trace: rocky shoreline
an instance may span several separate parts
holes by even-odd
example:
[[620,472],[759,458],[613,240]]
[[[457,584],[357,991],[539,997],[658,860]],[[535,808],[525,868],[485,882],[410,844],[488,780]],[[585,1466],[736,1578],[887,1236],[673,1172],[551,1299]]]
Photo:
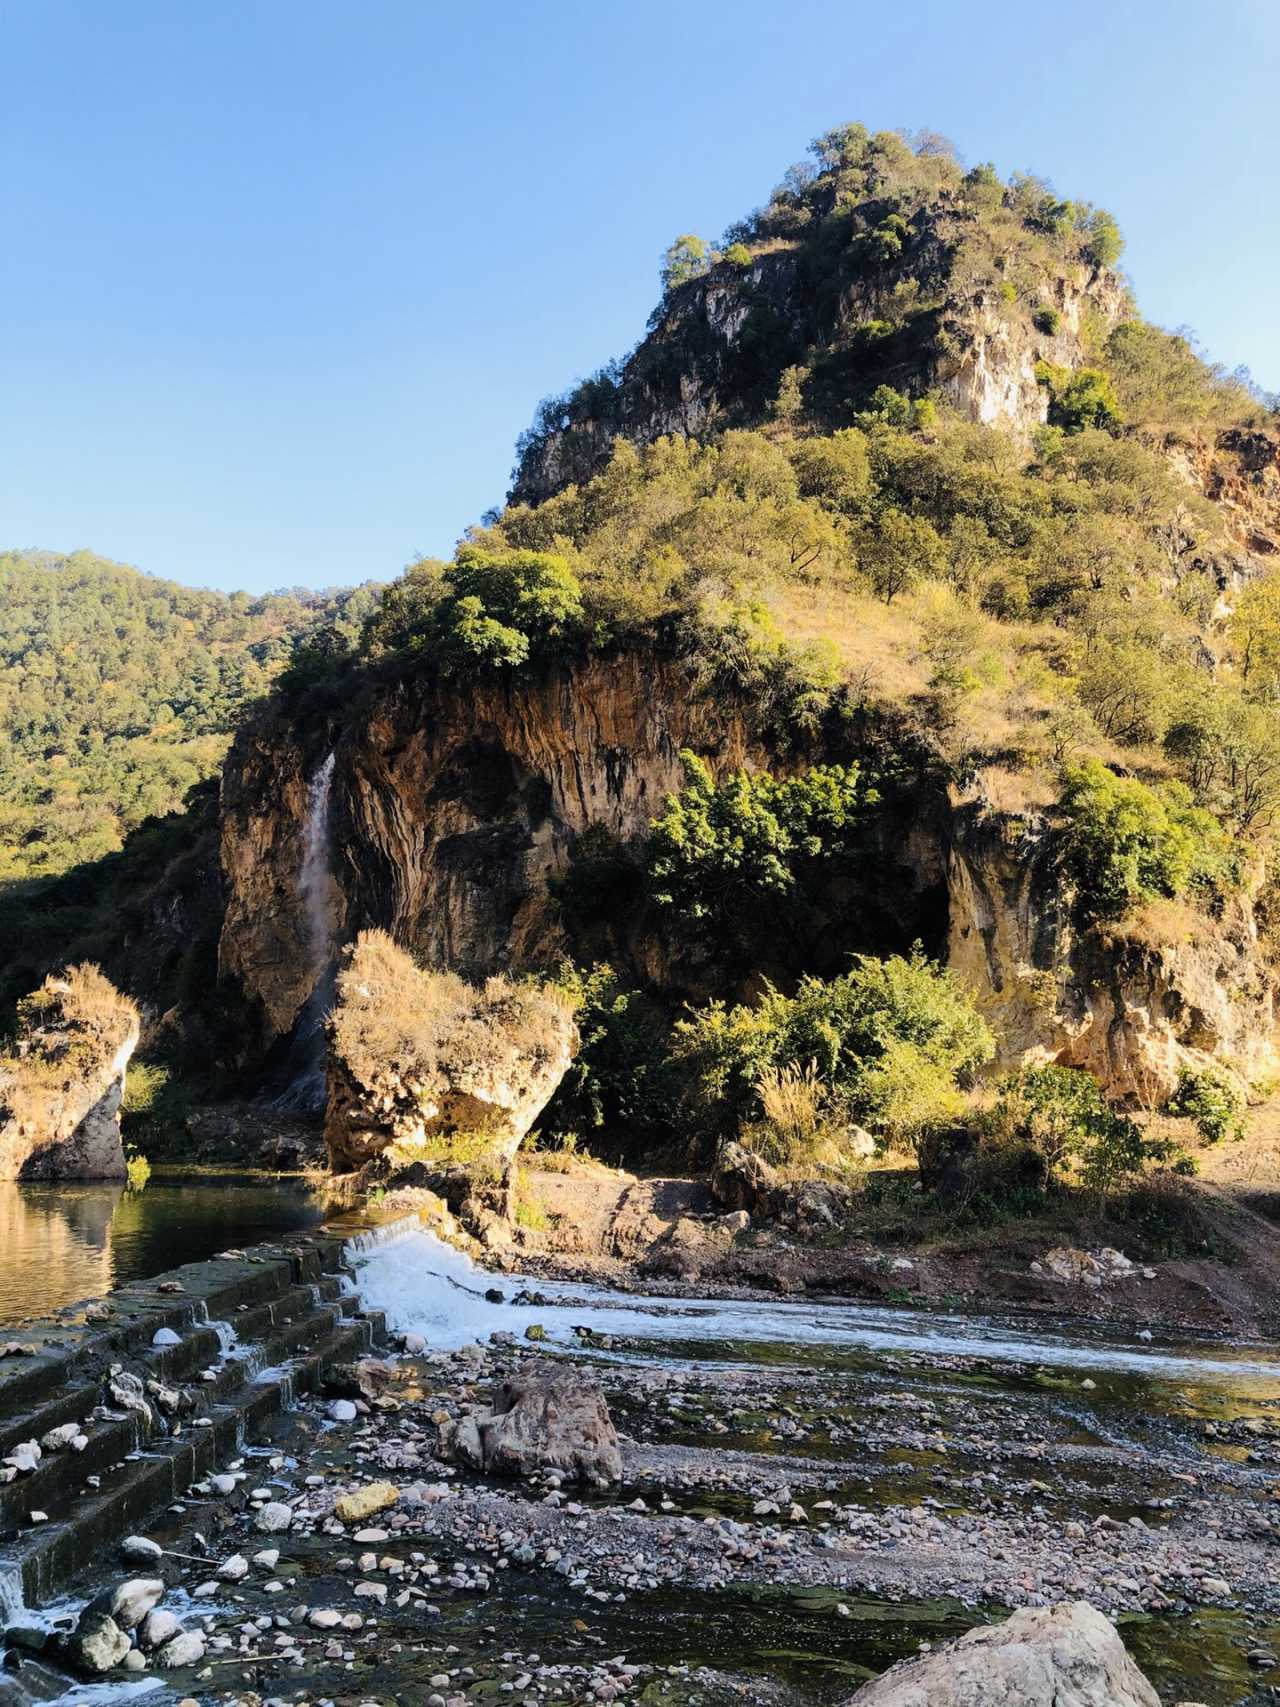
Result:
[[[1280,1636],[1280,1507],[1272,1497],[1280,1458],[1280,1378],[1256,1391],[918,1351],[770,1360],[582,1332],[578,1351],[542,1349],[536,1293],[523,1339],[499,1329],[485,1342],[439,1351],[406,1334],[389,1358],[328,1368],[318,1391],[264,1420],[246,1445],[149,1521],[134,1543],[186,1647],[172,1652],[126,1635],[109,1676],[163,1669],[166,1683],[197,1703],[408,1702],[450,1707],[500,1696],[522,1702],[832,1702],[916,1647],[1008,1613],[1082,1599],[1131,1626],[1166,1700],[1265,1701]],[[506,1476],[460,1443],[492,1426],[495,1394],[574,1374],[598,1392],[617,1431],[617,1458],[600,1471],[514,1459]],[[73,1613],[11,1630],[12,1682],[66,1661]],[[87,1601],[104,1588],[101,1561],[73,1588]],[[776,1643],[754,1627],[789,1632]]]

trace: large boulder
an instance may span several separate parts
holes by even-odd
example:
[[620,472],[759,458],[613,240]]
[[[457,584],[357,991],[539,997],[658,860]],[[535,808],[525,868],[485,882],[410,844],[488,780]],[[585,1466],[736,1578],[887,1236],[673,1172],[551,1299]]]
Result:
[[52,976],[20,1003],[16,1039],[0,1059],[0,1179],[123,1179],[127,1175],[119,1125],[127,1065],[139,1039],[139,1010],[97,968],[86,963]]
[[898,1665],[857,1692],[845,1707],[1161,1707],[1158,1695],[1127,1654],[1116,1629],[1106,1617],[1084,1601],[1017,1611],[1003,1624],[978,1627],[936,1651]]
[[459,1462],[488,1474],[523,1477],[545,1469],[586,1482],[605,1483],[620,1480],[623,1466],[617,1438],[601,1389],[569,1371],[535,1375],[516,1375],[496,1388],[490,1410],[443,1426],[440,1448]]
[[382,931],[365,931],[346,955],[330,1020],[325,1134],[332,1168],[345,1173],[387,1153],[399,1170],[418,1164],[464,1165],[476,1180],[505,1187],[516,1150],[566,1073],[578,1042],[570,1007],[552,991],[495,977],[476,988],[451,972],[425,972]]

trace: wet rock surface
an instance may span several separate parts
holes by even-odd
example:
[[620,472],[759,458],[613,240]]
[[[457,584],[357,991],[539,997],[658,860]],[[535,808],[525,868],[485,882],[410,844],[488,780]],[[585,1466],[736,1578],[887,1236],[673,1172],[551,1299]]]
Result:
[[621,1479],[622,1460],[614,1427],[599,1387],[570,1372],[557,1371],[536,1375],[519,1375],[498,1385],[488,1410],[466,1415],[441,1427],[440,1444],[445,1455],[472,1469],[500,1476],[526,1476],[546,1470],[589,1483],[604,1485]]

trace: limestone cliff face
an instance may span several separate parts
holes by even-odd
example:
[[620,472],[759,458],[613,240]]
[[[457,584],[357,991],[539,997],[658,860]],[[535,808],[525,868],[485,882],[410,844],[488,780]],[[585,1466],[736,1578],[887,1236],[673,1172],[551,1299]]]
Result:
[[949,962],[975,992],[1000,1041],[999,1067],[1050,1062],[1090,1070],[1111,1094],[1149,1107],[1161,1103],[1177,1084],[1179,1069],[1217,1062],[1253,1083],[1275,1075],[1276,986],[1258,947],[1257,929],[1248,896],[1237,897],[1218,921],[1189,914],[1167,941],[1146,941],[1139,925],[1078,930],[1072,922],[1072,892],[1054,858],[1051,833],[1041,821],[987,814],[977,804],[957,808],[950,858]]
[[[755,732],[748,704],[699,690],[685,666],[645,648],[547,671],[479,677],[462,684],[426,679],[387,688],[335,735],[328,848],[333,882],[329,919],[334,950],[367,927],[380,927],[427,965],[476,977],[552,963],[568,945],[549,881],[565,873],[583,831],[599,827],[624,844],[638,840],[682,781],[680,750],[690,748],[718,768],[788,769],[805,762],[801,755],[771,753]],[[283,722],[244,732],[230,755],[223,783],[222,856],[228,900],[219,954],[223,973],[237,979],[245,996],[246,1058],[253,1059],[294,1027],[318,982],[312,924],[302,887],[309,785],[317,762],[315,736],[305,757],[296,731]],[[884,808],[864,868],[851,874],[837,911],[856,923],[857,936],[830,941],[828,972],[841,970],[855,947],[883,953],[920,939],[937,952],[944,936],[945,851],[934,809],[946,799],[940,787],[914,783]],[[684,934],[675,922],[673,943],[645,928],[601,954],[624,953],[647,982],[682,992],[698,990],[697,969],[681,961]],[[815,746],[814,756],[840,760],[860,757],[858,732],[842,720],[837,738]],[[894,757],[904,760],[905,740],[897,739]]]
[[1080,365],[1085,354],[1080,331],[1086,307],[1100,326],[1110,328],[1122,317],[1128,300],[1116,277],[1108,272],[1081,273],[1057,277],[1049,293],[1060,323],[1057,332],[1046,332],[991,293],[977,292],[950,300],[944,319],[939,351],[924,373],[923,388],[936,391],[969,420],[1006,429],[1024,440],[1048,418],[1048,394],[1036,379],[1035,366],[1041,360],[1069,368]]
[[[494,675],[460,685],[428,680],[388,688],[335,736],[330,837],[333,949],[368,926],[381,927],[426,964],[477,976],[551,963],[568,944],[549,880],[565,873],[582,832],[599,824],[625,843],[639,838],[680,781],[679,750],[689,746],[719,767],[783,767],[858,755],[833,734],[806,756],[772,754],[760,743],[745,705],[696,692],[683,667],[645,650],[534,675]],[[902,952],[917,938],[960,971],[1003,1037],[1002,1064],[1052,1060],[1091,1069],[1112,1093],[1154,1103],[1174,1087],[1179,1066],[1213,1058],[1256,1080],[1274,1070],[1275,995],[1246,896],[1215,922],[1192,915],[1164,942],[1154,932],[1078,930],[1054,855],[1052,827],[1035,817],[1006,819],[947,794],[924,770],[883,811],[884,821],[828,931],[826,974],[842,969],[853,951]],[[313,929],[300,884],[314,751],[304,757],[296,730],[281,724],[242,735],[224,777],[223,861],[229,900],[220,953],[260,1020],[257,1052],[293,1029],[317,982]],[[654,986],[699,994],[656,937],[642,932],[625,943],[635,971]]]
[[[811,370],[814,405],[847,421],[850,395],[865,395],[882,382],[916,396],[935,391],[970,420],[1003,427],[1025,439],[1047,417],[1048,395],[1034,375],[1037,359],[1074,369],[1087,359],[1082,332],[1087,311],[1096,330],[1108,331],[1131,307],[1124,285],[1110,270],[1073,265],[1046,283],[1042,305],[1057,313],[1057,330],[1043,331],[1026,303],[1009,303],[991,288],[945,287],[953,263],[954,223],[946,212],[920,222],[899,270],[890,277],[854,278],[837,287],[818,289],[802,251],[785,245],[758,256],[746,271],[724,264],[673,292],[646,338],[621,367],[614,382],[577,393],[523,441],[510,499],[535,504],[571,483],[582,483],[603,466],[616,437],[644,445],[664,435],[694,435],[764,420],[784,369],[796,363]],[[866,342],[859,329],[877,321],[894,280],[937,288],[942,305],[891,336]]]
[[[547,880],[565,869],[576,839],[589,825],[600,824],[624,840],[640,835],[681,780],[679,750],[688,746],[727,765],[766,762],[741,709],[695,694],[682,667],[639,652],[534,676],[494,676],[460,685],[426,682],[391,688],[337,739],[332,789],[333,931],[337,941],[366,926],[380,926],[430,965],[478,976],[553,958],[561,938]],[[289,1031],[316,984],[310,922],[301,884],[310,769],[293,729],[280,725],[245,733],[231,753],[223,783],[222,857],[228,896],[219,960],[261,1010],[264,1043]]]

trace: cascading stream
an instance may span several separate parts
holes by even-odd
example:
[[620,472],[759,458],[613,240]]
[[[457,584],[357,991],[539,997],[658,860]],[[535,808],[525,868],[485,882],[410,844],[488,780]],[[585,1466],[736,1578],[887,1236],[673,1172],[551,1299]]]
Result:
[[302,835],[302,861],[299,869],[298,892],[305,910],[309,963],[314,979],[321,980],[329,963],[333,923],[334,883],[329,859],[331,794],[336,754],[330,752],[313,776],[307,789],[307,806]]

